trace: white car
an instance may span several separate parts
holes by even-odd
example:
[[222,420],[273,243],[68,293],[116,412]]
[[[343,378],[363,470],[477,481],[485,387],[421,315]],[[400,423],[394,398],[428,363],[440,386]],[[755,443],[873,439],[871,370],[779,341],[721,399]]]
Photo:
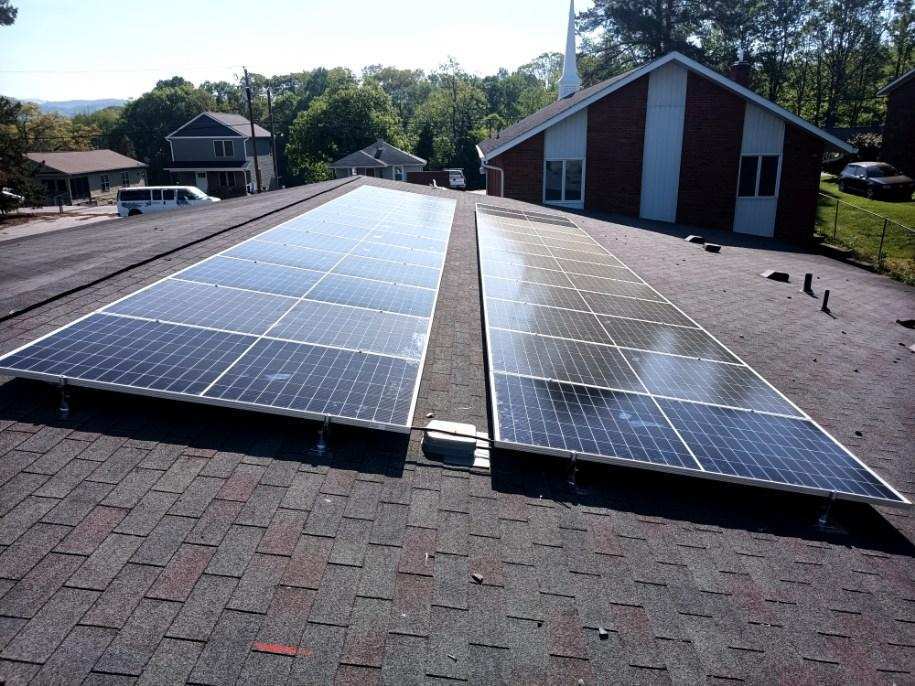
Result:
[[466,182],[463,169],[452,168],[443,170],[449,173],[449,187],[453,189],[466,189]]
[[192,186],[147,186],[149,187],[125,188],[118,191],[117,202],[117,212],[120,217],[126,217],[181,208],[193,207],[217,202],[221,200],[207,195],[197,188]]

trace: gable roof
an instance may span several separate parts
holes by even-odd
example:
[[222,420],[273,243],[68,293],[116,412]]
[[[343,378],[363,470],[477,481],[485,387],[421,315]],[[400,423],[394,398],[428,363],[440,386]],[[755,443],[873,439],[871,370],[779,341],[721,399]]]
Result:
[[[223,136],[251,138],[251,128],[250,121],[245,117],[238,114],[206,111],[198,115],[170,134],[165,138],[204,137],[216,137]],[[270,137],[271,133],[256,123],[254,126],[256,138]]]
[[490,159],[550,127],[604,97],[661,67],[674,61],[687,69],[710,80],[787,122],[808,132],[835,148],[848,152],[855,152],[854,147],[723,75],[678,52],[674,51],[642,66],[606,80],[547,106],[479,144],[478,153],[482,159]]
[[148,167],[143,163],[108,149],[100,150],[52,152],[31,152],[26,154],[27,158],[36,163],[41,164],[53,171],[68,175]]
[[915,79],[915,67],[904,74],[892,81],[876,93],[880,97],[888,95],[893,91],[905,84]]
[[360,150],[345,156],[329,164],[329,168],[378,168],[390,166],[409,165],[425,165],[428,161],[398,148],[379,138],[377,141]]

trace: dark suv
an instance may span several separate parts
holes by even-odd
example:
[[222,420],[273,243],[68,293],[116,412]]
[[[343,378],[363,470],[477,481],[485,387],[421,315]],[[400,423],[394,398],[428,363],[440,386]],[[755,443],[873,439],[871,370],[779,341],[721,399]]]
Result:
[[838,180],[839,191],[863,193],[871,199],[890,197],[906,200],[910,199],[915,189],[915,181],[911,178],[901,174],[891,165],[879,162],[856,162],[846,166],[841,173]]

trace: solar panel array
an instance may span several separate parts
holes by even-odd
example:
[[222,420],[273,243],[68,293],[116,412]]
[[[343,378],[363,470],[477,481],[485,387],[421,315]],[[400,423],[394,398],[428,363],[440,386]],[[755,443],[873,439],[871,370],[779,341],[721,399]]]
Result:
[[900,505],[908,502],[746,364],[571,221],[562,216],[514,210],[478,204],[476,218],[496,446],[627,465],[811,493],[834,493],[837,497]]
[[455,201],[363,185],[357,189],[136,292],[1,358],[1,373],[130,392],[314,418],[333,417],[336,421],[404,431],[410,426],[455,207]]

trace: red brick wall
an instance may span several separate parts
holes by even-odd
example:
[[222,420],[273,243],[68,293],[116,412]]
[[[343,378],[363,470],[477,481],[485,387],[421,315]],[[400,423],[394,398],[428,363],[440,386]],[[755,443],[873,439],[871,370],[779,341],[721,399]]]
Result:
[[884,137],[882,155],[883,159],[910,176],[915,177],[915,79],[912,79],[890,93],[888,97],[886,121],[884,129]]
[[[511,148],[489,162],[493,166],[504,169],[504,197],[538,204],[542,203],[543,192],[544,134],[540,133]],[[499,195],[499,173],[491,170],[487,170],[487,195]]]
[[815,222],[817,202],[824,145],[821,140],[790,124],[786,124],[779,195],[775,226],[775,237],[794,242],[803,243],[812,236]]
[[585,204],[588,209],[638,216],[640,209],[641,178],[648,83],[646,75],[588,107],[587,137],[586,186]]
[[677,222],[683,224],[730,230],[733,224],[745,104],[743,99],[705,78],[689,71],[687,83],[685,115],[678,197]]

